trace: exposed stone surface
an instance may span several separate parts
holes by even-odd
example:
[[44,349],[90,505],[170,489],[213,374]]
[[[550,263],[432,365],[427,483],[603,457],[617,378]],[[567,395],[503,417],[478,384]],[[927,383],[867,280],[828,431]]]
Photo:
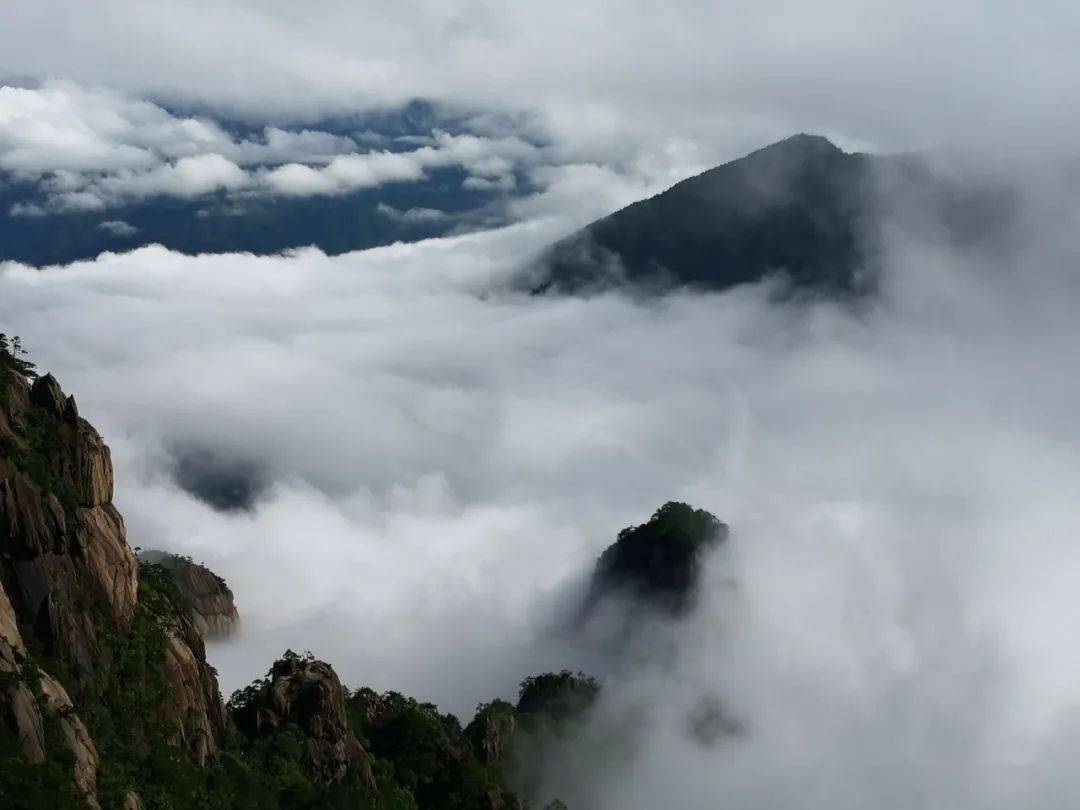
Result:
[[[74,763],[73,785],[91,807],[95,807],[99,752],[76,710],[80,695],[100,685],[111,671],[116,640],[131,631],[139,599],[139,564],[127,542],[123,519],[112,504],[113,472],[109,449],[50,374],[39,378],[31,386],[22,375],[9,372],[0,377],[0,418],[0,671],[12,676],[0,696],[0,713],[14,730],[28,762],[43,763],[48,755],[43,717],[54,716]],[[178,607],[155,617],[166,639],[161,674],[167,689],[160,716],[177,722],[176,744],[188,748],[197,762],[205,762],[224,734],[225,714],[214,671],[206,662],[201,634]],[[28,633],[67,673],[64,683],[28,662],[24,633]]]
[[66,524],[64,510],[54,495],[44,493],[26,474],[13,473],[0,481],[0,546],[15,558],[31,558],[51,550],[62,549],[66,536]]
[[169,574],[188,608],[189,617],[205,639],[220,638],[230,635],[237,627],[239,618],[233,595],[224,580],[205,567],[185,557],[158,551],[147,551],[140,554],[140,560],[162,566]]
[[345,705],[345,692],[333,668],[325,662],[288,655],[275,663],[260,690],[234,715],[238,726],[252,737],[263,736],[277,731],[287,724],[296,725],[304,735],[304,760],[312,774],[325,783],[341,782],[352,775],[374,791],[375,781],[364,749],[351,729]]
[[[43,718],[45,712],[57,716],[65,744],[73,759],[73,781],[78,792],[84,796],[89,806],[97,808],[96,792],[99,757],[84,723],[75,712],[71,699],[61,683],[47,673],[23,668],[26,655],[26,648],[18,628],[14,610],[4,588],[0,583],[0,671],[19,678],[7,686],[0,704],[6,704],[7,720],[15,729],[24,755],[29,762],[40,763],[47,757]],[[30,684],[36,671],[37,693],[44,701],[39,700]]]
[[[110,452],[95,429],[87,421],[77,418],[74,402],[50,374],[39,378],[30,387],[22,375],[8,374],[3,382],[8,404],[5,414],[7,452],[0,453],[0,551],[9,561],[10,596],[17,619],[34,630],[54,653],[75,664],[80,684],[109,665],[88,599],[105,610],[109,618],[120,628],[129,627],[137,600],[138,566],[127,543],[122,519],[111,503],[113,476]],[[37,436],[41,447],[33,447],[25,436]]]
[[0,581],[0,672],[13,672],[18,668],[19,662],[26,654],[25,645],[17,624],[17,618],[9,598]]
[[516,707],[504,701],[498,700],[482,708],[466,730],[477,756],[483,763],[496,765],[503,763],[510,753],[518,727]]
[[110,450],[95,429],[84,419],[79,418],[78,425],[76,456],[77,476],[75,482],[81,505],[88,507],[98,506],[111,502],[113,495],[113,471]]
[[6,696],[8,720],[15,729],[24,755],[29,762],[39,764],[45,760],[45,742],[41,714],[34,695],[24,681],[19,681],[7,687]]
[[63,686],[55,678],[43,673],[40,680],[40,688],[49,711],[58,715],[66,746],[74,758],[74,780],[77,790],[86,797],[95,796],[99,761],[97,750],[82,720],[75,714],[72,702]]
[[10,594],[22,624],[31,626],[37,636],[56,655],[74,665],[79,688],[110,667],[110,659],[103,647],[99,629],[94,620],[92,600],[94,592],[90,587],[90,573],[79,555],[63,552],[47,551],[36,556],[12,560],[11,577],[16,589]]
[[197,630],[187,617],[181,614],[173,618],[167,630],[168,640],[165,652],[164,673],[169,689],[169,695],[163,708],[164,715],[178,723],[179,729],[175,742],[187,748],[201,765],[216,750],[225,730],[225,711],[214,672],[206,663],[203,641]]
[[123,518],[111,503],[90,508],[81,508],[77,510],[76,540],[100,603],[105,607],[114,621],[123,626],[130,625],[137,600],[138,580],[138,563],[133,552],[127,543]]
[[36,379],[31,386],[31,403],[43,409],[58,419],[63,419],[66,409],[66,399],[57,380],[50,373]]

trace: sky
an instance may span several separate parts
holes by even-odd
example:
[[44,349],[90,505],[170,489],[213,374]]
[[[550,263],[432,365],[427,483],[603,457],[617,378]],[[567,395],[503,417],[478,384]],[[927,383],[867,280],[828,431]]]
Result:
[[[229,580],[243,618],[239,637],[208,649],[227,692],[258,676],[288,646],[331,661],[346,684],[404,691],[469,718],[477,701],[513,696],[518,680],[537,671],[582,666],[605,676],[602,703],[578,743],[544,772],[545,784],[573,807],[1061,808],[1080,795],[1072,764],[1080,750],[1078,477],[1080,388],[1072,371],[1080,293],[1075,275],[1080,213],[1062,170],[1080,137],[1073,96],[1080,11],[1061,3],[787,3],[450,3],[104,2],[91,5],[44,1],[0,5],[0,172],[43,189],[36,217],[83,204],[123,231],[111,208],[153,195],[328,195],[424,177],[440,165],[462,166],[468,182],[530,185],[507,201],[507,226],[334,256],[307,247],[273,256],[179,254],[154,245],[54,268],[0,263],[0,320],[70,392],[113,449],[119,505],[133,545],[190,554]],[[522,296],[509,283],[527,260],[569,230],[704,168],[800,130],[825,133],[846,149],[938,151],[940,172],[978,171],[1014,184],[1020,214],[989,250],[959,250],[930,227],[888,233],[881,293],[859,304],[779,299],[769,281],[720,293],[641,298],[614,291],[587,298]],[[710,510],[733,528],[731,542],[709,560],[701,606],[679,624],[647,629],[641,658],[609,661],[559,630],[599,554],[622,530],[673,498]],[[330,131],[326,118],[399,105],[421,96],[470,123],[394,144]],[[176,483],[184,465],[246,482],[252,496],[243,509],[216,509]],[[745,731],[707,746],[686,731],[697,706],[715,698]]]
[[[239,193],[328,194],[416,175],[435,163],[464,161],[478,182],[508,183],[507,164],[605,164],[661,185],[801,130],[825,135],[846,148],[891,151],[933,148],[993,156],[1070,150],[1080,132],[1080,124],[1066,99],[1080,79],[1073,53],[1080,14],[1071,4],[836,2],[817,3],[671,2],[661,10],[626,2],[493,3],[416,0],[392,5],[319,0],[296,9],[291,4],[228,0],[208,6],[179,0],[106,0],[92,5],[46,0],[0,6],[0,79],[11,85],[0,98],[0,168],[25,175],[49,171],[55,206],[91,207],[158,192],[186,196],[217,189]],[[399,105],[416,97],[470,112],[483,145],[432,144],[395,159],[303,126],[330,116]],[[239,118],[267,128],[254,143],[236,142],[214,122]],[[519,132],[492,133],[496,113],[517,116]],[[543,157],[519,142],[538,135],[549,148]]]
[[578,146],[656,144],[679,138],[709,141],[702,149],[732,152],[803,128],[896,149],[950,141],[953,145],[1034,139],[1065,144],[1077,136],[1077,121],[1059,102],[1079,78],[1073,51],[1080,12],[1068,3],[956,2],[952,3],[827,0],[821,3],[749,2],[706,3],[681,0],[663,6],[605,0],[542,3],[440,2],[421,0],[384,4],[321,0],[303,5],[259,0],[224,0],[211,6],[189,0],[109,0],[91,5],[56,0],[6,3],[0,11],[0,71],[15,77],[55,76],[253,116],[314,116],[421,96],[488,109],[512,107],[538,113],[560,137]]

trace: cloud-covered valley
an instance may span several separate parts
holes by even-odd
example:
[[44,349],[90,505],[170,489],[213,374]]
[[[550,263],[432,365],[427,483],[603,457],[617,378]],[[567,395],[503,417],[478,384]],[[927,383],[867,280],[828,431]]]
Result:
[[[255,676],[286,646],[307,648],[334,664],[346,683],[401,689],[468,717],[475,702],[512,693],[521,676],[545,669],[606,664],[553,631],[576,601],[596,556],[618,532],[673,497],[709,509],[732,526],[732,541],[710,560],[702,607],[675,627],[671,657],[611,671],[595,726],[552,776],[569,802],[583,763],[601,807],[1060,807],[1079,789],[1063,765],[1078,752],[1077,528],[1080,387],[1069,371],[1077,334],[1072,205],[1041,187],[998,253],[956,251],[924,233],[894,232],[879,296],[857,302],[790,299],[770,283],[706,295],[676,294],[646,301],[616,292],[586,298],[527,296],[507,284],[524,261],[563,232],[565,221],[536,217],[502,229],[330,257],[314,249],[275,256],[183,256],[155,246],[44,271],[8,263],[0,273],[0,319],[71,392],[114,449],[118,500],[133,544],[187,553],[224,575],[236,593],[245,624],[238,639],[210,650],[227,690]],[[686,731],[686,716],[702,695],[717,694],[746,731],[713,747],[700,746]],[[177,484],[183,459],[200,459],[194,473],[236,479],[249,491],[235,509],[214,508]],[[648,733],[609,762],[589,742],[638,717]]]

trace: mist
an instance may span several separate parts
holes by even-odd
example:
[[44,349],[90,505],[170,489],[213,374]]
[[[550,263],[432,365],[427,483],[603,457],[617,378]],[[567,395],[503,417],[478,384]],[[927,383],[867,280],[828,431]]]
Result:
[[[780,278],[714,295],[681,293],[645,300],[615,291],[582,299],[524,295],[510,284],[524,263],[566,227],[545,217],[486,232],[331,257],[310,249],[279,256],[182,256],[156,246],[44,270],[9,264],[0,269],[0,320],[68,390],[113,448],[118,503],[134,545],[189,554],[223,576],[234,590],[243,621],[239,637],[208,649],[226,693],[261,674],[284,648],[308,649],[333,664],[346,684],[403,691],[469,718],[477,701],[513,695],[520,678],[544,670],[587,667],[606,678],[602,701],[565,761],[550,764],[549,792],[586,807],[1062,807],[1079,789],[1067,765],[1080,751],[1080,672],[1076,495],[1080,490],[1080,387],[1070,361],[1080,338],[1073,201],[1041,180],[1018,191],[1024,208],[993,249],[960,250],[911,219],[886,233],[887,257],[877,296],[846,302],[783,296]],[[559,630],[603,547],[670,498],[708,509],[732,527],[732,539],[710,559],[699,609],[665,630],[664,657],[609,662]],[[705,744],[687,730],[694,707],[715,696],[743,731]],[[200,498],[199,477],[225,474],[247,489],[237,502]],[[628,724],[634,731],[613,756],[596,744]],[[589,795],[579,795],[582,769],[590,775]]]

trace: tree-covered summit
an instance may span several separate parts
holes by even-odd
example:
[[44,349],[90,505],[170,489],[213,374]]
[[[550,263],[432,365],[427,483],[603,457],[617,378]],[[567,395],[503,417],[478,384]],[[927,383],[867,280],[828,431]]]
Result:
[[624,529],[619,534],[615,543],[606,549],[598,559],[588,599],[587,610],[591,610],[602,597],[613,592],[678,612],[687,607],[696,590],[705,552],[728,539],[728,526],[707,511],[674,501],[661,506],[646,523]]

